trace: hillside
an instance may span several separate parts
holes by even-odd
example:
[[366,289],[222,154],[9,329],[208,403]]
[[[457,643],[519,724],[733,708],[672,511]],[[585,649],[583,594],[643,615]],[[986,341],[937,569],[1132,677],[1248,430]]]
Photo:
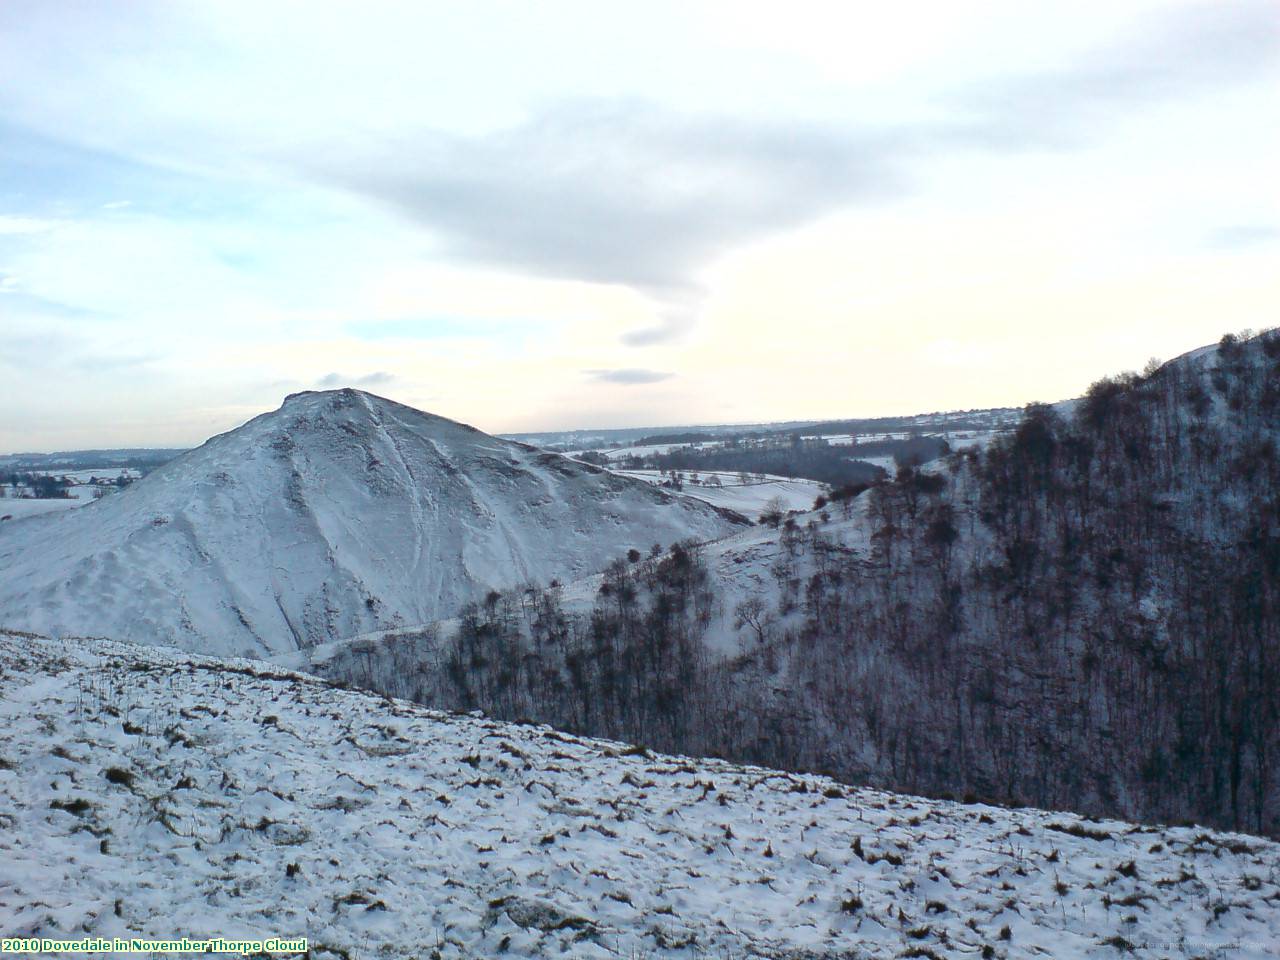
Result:
[[1137,375],[1103,379],[1076,403],[1030,407],[1021,425],[983,450],[968,450],[797,518],[777,530],[756,527],[703,547],[613,569],[586,584],[535,595],[505,596],[437,629],[367,641],[335,652],[312,669],[431,704],[535,719],[584,733],[642,741],[665,749],[831,773],[846,781],[933,795],[965,796],[1156,822],[1196,821],[1280,837],[1280,348],[1280,334],[1231,339]]
[[56,635],[89,634],[164,644],[215,654],[258,654],[296,649],[364,631],[432,621],[497,588],[585,576],[631,548],[721,536],[742,522],[728,512],[478,431],[359,391],[293,394],[281,407],[182,455],[116,495],[59,515],[6,522],[0,529],[0,624]]
[[441,714],[245,661],[223,661],[130,644],[0,636],[0,926],[7,936],[307,936],[313,957],[541,957],[744,956],[786,958],[1197,956],[1265,957],[1280,936],[1280,847],[1268,841],[1189,828],[1158,829],[1035,811],[929,801],[716,761],[694,761],[477,717]]

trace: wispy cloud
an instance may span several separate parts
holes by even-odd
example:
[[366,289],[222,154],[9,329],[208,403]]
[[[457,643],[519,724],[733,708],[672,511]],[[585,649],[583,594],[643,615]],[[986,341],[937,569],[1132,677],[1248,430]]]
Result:
[[[424,131],[393,143],[331,151],[305,162],[315,176],[378,199],[443,237],[451,256],[545,276],[629,286],[653,298],[667,314],[681,315],[699,291],[693,272],[728,246],[803,222],[858,197],[883,196],[896,191],[897,174],[884,163],[893,134],[852,132],[819,126],[720,116],[688,116],[636,101],[578,101],[559,104],[518,127],[489,136],[465,138]],[[655,343],[683,326],[678,319],[632,337],[632,343]]]
[[637,368],[625,368],[621,369],[594,369],[583,371],[596,381],[627,385],[651,384],[671,379],[674,373]]
[[961,115],[936,133],[940,141],[998,151],[1033,149],[1074,149],[1103,139],[1116,125],[1134,119],[1140,109],[1172,101],[1181,101],[1250,79],[1275,65],[1280,51],[1280,19],[1271,0],[1239,0],[1235,2],[1182,4],[1148,16],[1132,33],[1087,54],[1034,72],[1010,75],[956,91],[949,102]]
[[811,123],[708,113],[688,114],[632,99],[563,101],[545,108],[526,122],[495,133],[466,137],[426,129],[381,141],[345,142],[299,162],[315,177],[376,199],[435,233],[453,257],[546,276],[630,286],[653,299],[661,322],[625,334],[624,343],[642,347],[672,339],[690,327],[699,308],[698,270],[727,249],[807,223],[838,209],[890,199],[911,191],[923,163],[960,152],[1007,153],[1077,149],[1096,142],[1143,107],[1216,89],[1252,75],[1273,61],[1280,46],[1280,20],[1269,2],[1246,2],[1178,7],[1163,12],[1111,46],[1043,70],[962,86],[944,98],[943,119],[906,123]]
[[0,235],[16,235],[41,233],[56,227],[56,221],[47,219],[31,217],[0,214]]
[[127,344],[116,345],[88,342],[62,331],[45,330],[40,332],[24,332],[0,333],[0,368],[7,368],[14,373],[50,375],[72,375],[77,378],[111,377],[125,371],[136,372],[154,367],[161,358],[157,354],[143,350],[133,349]]
[[59,319],[64,320],[103,320],[113,316],[105,311],[81,307],[25,292],[19,278],[9,275],[0,274],[0,291],[6,295],[5,308],[10,317],[37,320]]
[[658,311],[658,323],[651,326],[638,328],[624,333],[621,338],[622,342],[628,346],[641,347],[659,344],[677,339],[693,327],[696,323],[698,312],[705,297],[701,291],[690,291],[682,296],[668,296]]
[[402,339],[407,340],[427,340],[505,336],[528,324],[515,321],[487,320],[467,318],[433,317],[432,318],[359,321],[347,324],[345,329],[354,336],[367,340]]
[[376,371],[360,376],[349,376],[336,372],[331,372],[317,379],[314,385],[324,389],[331,389],[346,386],[367,387],[384,385],[392,382],[397,379],[395,375],[384,371]]
[[1224,250],[1244,250],[1280,243],[1280,226],[1264,224],[1238,224],[1214,231],[1208,238],[1207,244],[1211,249]]

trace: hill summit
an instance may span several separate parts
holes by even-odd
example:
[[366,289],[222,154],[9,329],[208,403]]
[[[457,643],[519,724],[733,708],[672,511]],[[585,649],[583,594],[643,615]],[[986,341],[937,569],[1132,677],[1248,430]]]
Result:
[[357,390],[293,393],[280,406],[174,460],[122,492],[76,510],[0,526],[0,624],[54,634],[106,635],[218,655],[279,653],[375,629],[435,621],[500,587],[577,578],[599,569],[631,548],[721,536],[741,521],[732,514],[594,468]]

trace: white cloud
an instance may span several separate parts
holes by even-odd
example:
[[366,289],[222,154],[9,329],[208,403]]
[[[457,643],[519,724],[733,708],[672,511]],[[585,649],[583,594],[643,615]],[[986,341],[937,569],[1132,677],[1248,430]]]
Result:
[[[191,442],[331,370],[343,384],[367,384],[494,430],[615,420],[642,423],[851,415],[1034,399],[1076,389],[1101,373],[1213,339],[1225,329],[1274,323],[1280,206],[1270,182],[1280,158],[1278,37],[1271,3],[1241,0],[1185,5],[1154,1],[897,5],[655,2],[629,11],[595,3],[387,3],[376,17],[353,5],[247,0],[188,7],[153,0],[78,5],[72,18],[59,5],[22,1],[0,5],[0,282],[4,330],[34,363],[9,366],[12,402],[0,426],[0,450],[59,442]],[[63,378],[53,410],[39,400],[49,370],[98,355],[100,376]],[[145,400],[133,389],[136,370],[150,377]]]
[[42,233],[53,229],[57,225],[56,221],[32,217],[9,215],[0,215],[0,236],[7,235],[22,235]]
[[371,373],[357,376],[349,376],[336,372],[330,372],[317,379],[315,385],[322,389],[331,389],[348,386],[355,387],[375,387],[392,383],[397,379],[395,375],[385,371],[376,371]]
[[657,383],[671,379],[675,375],[671,373],[640,368],[623,368],[619,369],[594,369],[583,372],[600,382],[628,385],[641,385]]

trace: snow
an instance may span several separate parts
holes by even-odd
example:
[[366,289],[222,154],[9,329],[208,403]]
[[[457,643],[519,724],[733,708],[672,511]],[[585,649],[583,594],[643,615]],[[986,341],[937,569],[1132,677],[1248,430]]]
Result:
[[295,394],[279,409],[209,441],[122,490],[81,508],[0,525],[0,625],[57,635],[93,633],[223,655],[278,653],[375,630],[429,622],[453,614],[465,602],[526,581],[572,580],[600,569],[632,547],[722,536],[742,522],[707,504],[515,443],[356,390]]
[[[664,455],[674,450],[691,446],[690,442],[680,443],[648,444],[632,445],[615,448],[602,448],[595,451],[611,460],[617,460],[629,457],[644,457],[656,455]],[[691,444],[696,447],[717,447],[721,445],[718,441],[709,440]],[[585,449],[569,454],[571,456],[576,456],[589,451]]]
[[[832,445],[852,445],[856,443],[872,443],[892,441],[901,441],[909,439],[913,434],[908,431],[892,431],[888,432],[863,433],[855,434],[824,434],[819,437]],[[929,433],[920,435],[934,435]]]
[[951,434],[947,439],[953,451],[969,449],[985,450],[996,439],[1004,434],[1006,430],[994,430],[990,431],[964,431]]
[[867,463],[885,470],[891,477],[897,472],[897,460],[892,456],[869,456],[867,457],[854,457],[849,459]]
[[13,497],[0,498],[0,516],[11,516],[13,522],[27,518],[77,507],[87,503],[89,498],[73,498],[32,499]]
[[[817,496],[825,493],[826,485],[817,481],[802,479],[793,479],[766,474],[761,481],[753,479],[745,484],[740,481],[736,471],[702,471],[682,470],[677,472],[686,478],[679,493],[717,506],[735,511],[753,519],[757,517],[768,502],[776,497],[781,499],[786,510],[811,510]],[[613,473],[658,485],[669,475],[656,470],[618,470]],[[705,482],[714,475],[719,478],[722,486],[716,487]],[[703,484],[694,484],[688,479],[695,474],[703,480]]]
[[[777,612],[777,577],[773,568],[787,554],[777,529],[766,525],[750,525],[722,538],[702,543],[699,550],[716,586],[716,603],[702,639],[709,651],[717,656],[731,658],[760,642],[751,627],[735,625],[737,606],[752,598],[768,599],[768,631],[773,637],[785,628],[800,629],[804,611],[799,607],[784,616]],[[404,626],[393,630],[371,631],[302,650],[273,654],[268,659],[276,665],[313,672],[334,679],[345,678],[343,664],[334,659],[362,646],[379,666],[372,668],[375,676],[397,658],[378,648],[410,644],[417,662],[434,662],[441,641],[454,635],[460,623],[455,617],[433,622]],[[868,498],[860,497],[851,502],[847,516],[839,503],[828,506],[828,521],[823,521],[815,510],[797,517],[797,536],[808,537],[815,532],[838,551],[870,556],[873,526],[867,514]],[[598,573],[561,584],[558,597],[566,613],[589,618],[604,578]],[[807,557],[799,567],[805,577],[812,573]],[[376,688],[376,680],[364,684]]]
[[49,469],[36,469],[22,472],[29,472],[34,475],[47,476],[70,479],[79,484],[88,484],[91,479],[112,480],[121,477],[136,479],[142,475],[136,468],[113,466],[103,466],[96,468],[71,470]]
[[137,478],[137,470],[116,467],[97,470],[66,471],[46,470],[32,470],[32,474],[67,478],[75,482],[66,488],[67,498],[33,498],[29,487],[10,485],[0,485],[0,517],[8,516],[16,520],[84,505],[94,500],[97,493],[101,489],[106,496],[119,489],[113,486],[87,483],[90,478],[111,479],[123,475]]
[[[803,623],[803,610],[799,607],[784,615],[777,610],[777,576],[773,569],[787,554],[777,529],[764,525],[750,525],[722,538],[702,543],[699,550],[716,586],[716,602],[702,639],[710,653],[731,659],[760,641],[751,627],[735,624],[737,607],[751,598],[767,599],[767,631],[772,638],[785,628],[799,629]],[[383,664],[398,660],[384,649],[405,644],[412,646],[416,662],[434,662],[441,641],[454,635],[461,621],[455,618],[379,631],[371,631],[297,651],[272,654],[268,659],[276,665],[313,672],[334,679],[347,679],[338,655],[349,661],[351,649],[368,651],[379,666],[371,668],[375,677],[386,668]],[[871,554],[871,534],[874,527],[867,514],[868,498],[860,497],[852,501],[847,515],[842,505],[830,504],[826,522],[814,510],[797,517],[797,536],[809,537],[816,533],[835,550],[867,557]],[[566,613],[589,618],[604,578],[599,573],[563,583],[557,594]],[[812,574],[811,558],[805,557],[798,568],[803,578]],[[376,679],[364,684],[376,688]]]
[[0,926],[7,936],[307,936],[315,957],[734,957],[808,958],[930,956],[1077,957],[1272,956],[1280,931],[1280,845],[1256,838],[1201,830],[1083,821],[1073,815],[926,800],[718,761],[663,756],[532,726],[441,714],[248,661],[225,661],[117,642],[0,635]]

